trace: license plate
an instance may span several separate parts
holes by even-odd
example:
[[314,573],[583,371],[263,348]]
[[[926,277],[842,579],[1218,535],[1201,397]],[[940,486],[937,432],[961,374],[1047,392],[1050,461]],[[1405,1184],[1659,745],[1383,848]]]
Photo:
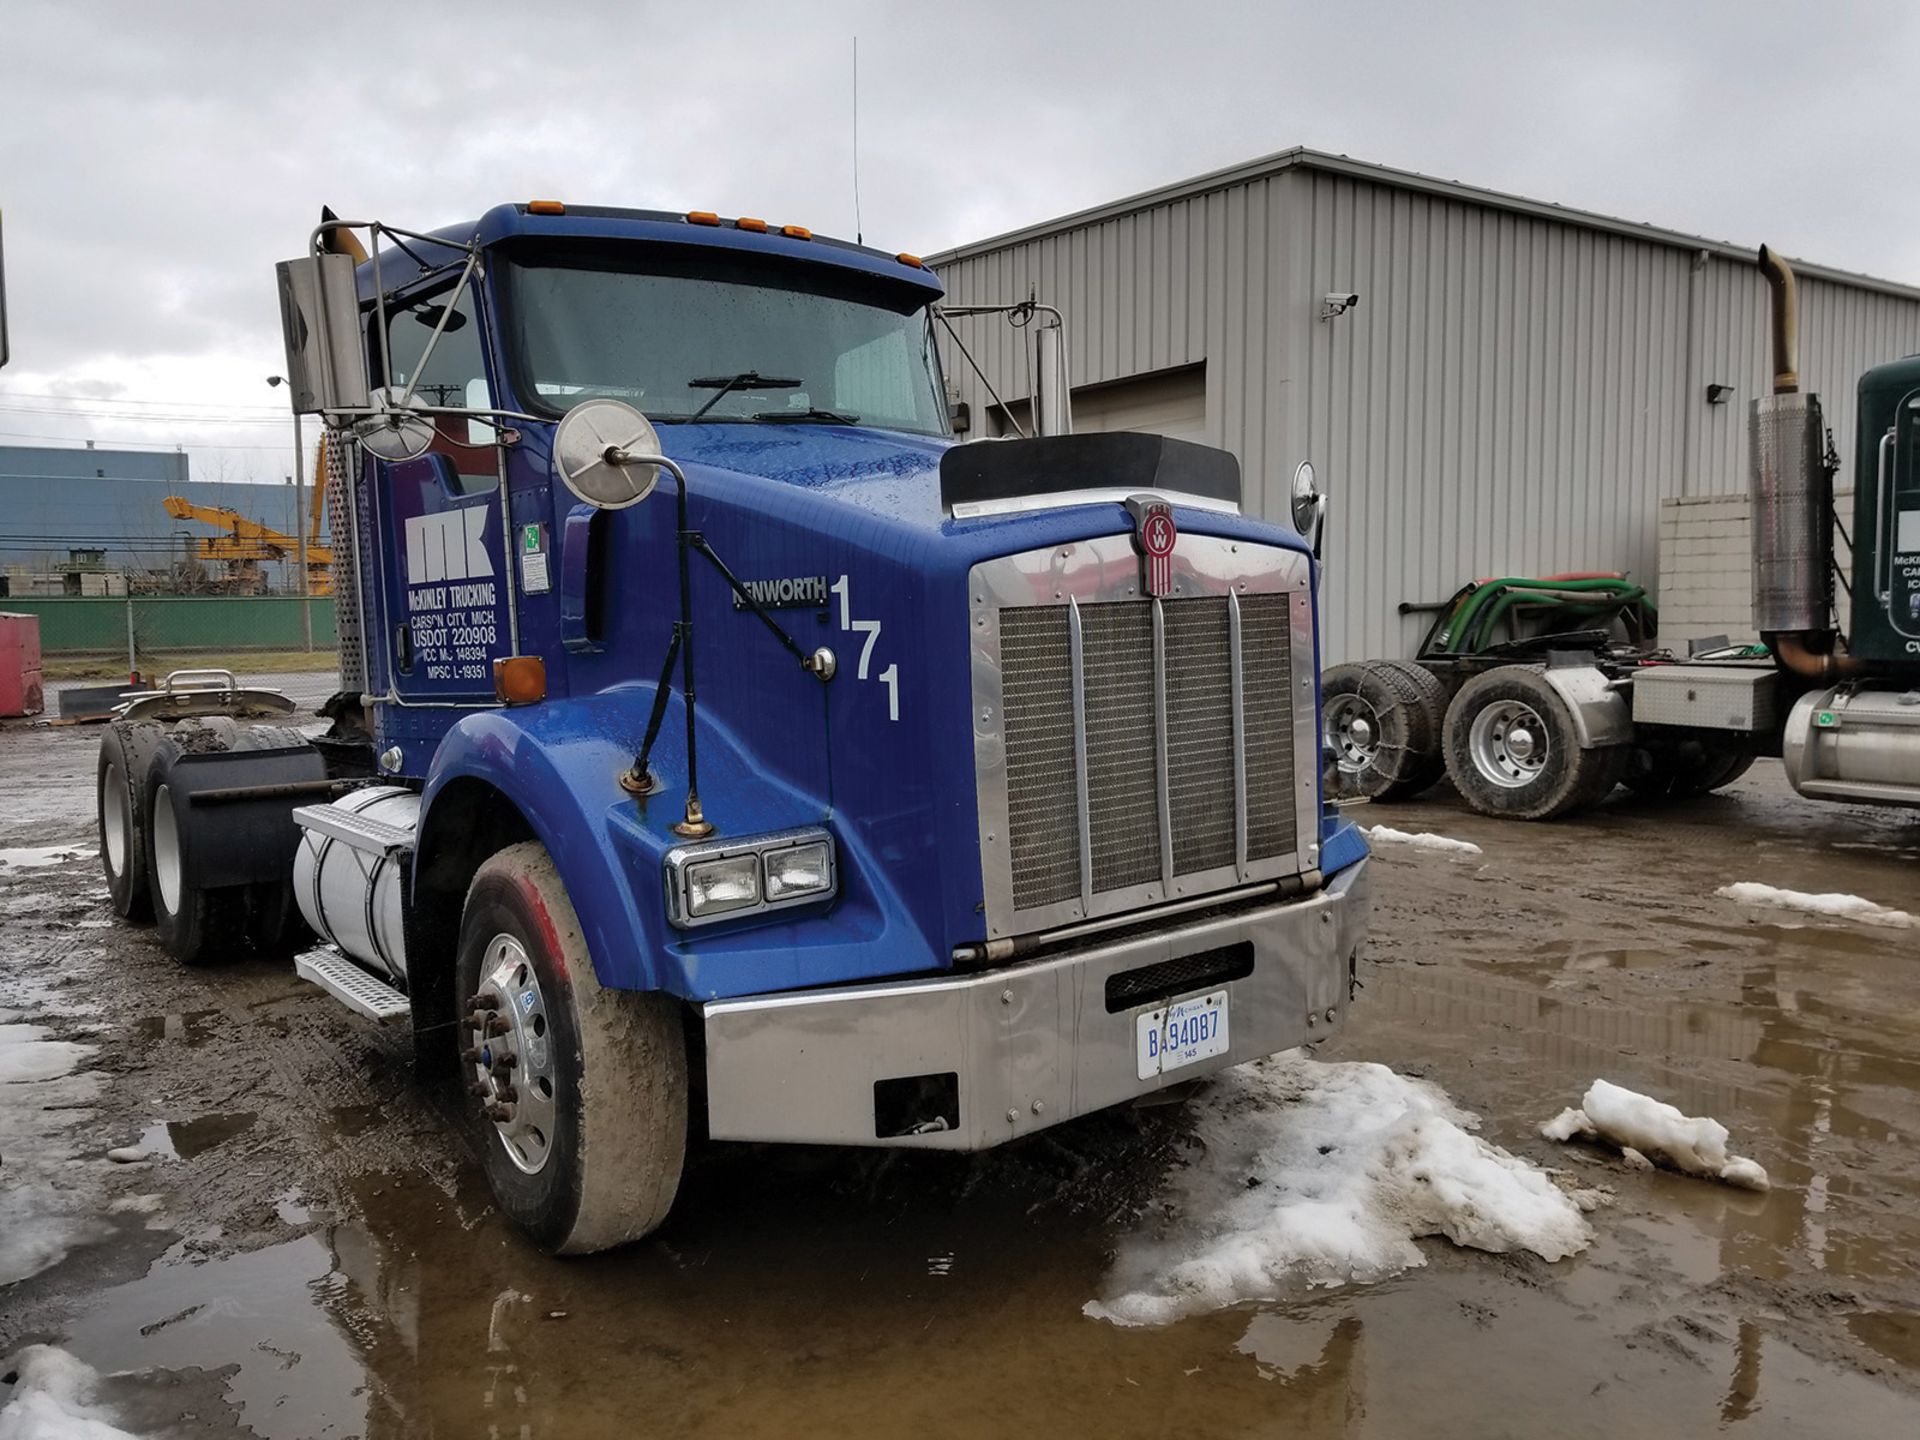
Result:
[[1139,1014],[1136,1021],[1137,1075],[1141,1080],[1169,1072],[1226,1052],[1229,1047],[1229,992],[1224,989]]

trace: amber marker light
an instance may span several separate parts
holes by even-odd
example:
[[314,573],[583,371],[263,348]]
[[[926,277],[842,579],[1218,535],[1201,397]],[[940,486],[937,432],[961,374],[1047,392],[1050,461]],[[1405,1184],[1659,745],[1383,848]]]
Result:
[[895,256],[897,261],[906,265],[917,268],[925,268],[925,264],[922,258],[913,254],[902,252]]
[[493,663],[494,687],[498,698],[507,705],[523,705],[537,702],[545,697],[547,688],[544,660],[537,656],[514,656],[496,659]]
[[720,225],[720,220],[716,212],[696,211],[686,213],[686,220],[690,223],[699,225],[716,226]]
[[564,203],[556,200],[534,200],[527,203],[526,209],[528,214],[549,215],[564,215],[566,211]]
[[735,221],[737,229],[761,233],[766,233],[768,229],[768,223],[762,219],[751,217],[741,217]]
[[806,227],[797,225],[783,225],[780,232],[783,236],[800,240],[811,240],[813,236],[811,230]]

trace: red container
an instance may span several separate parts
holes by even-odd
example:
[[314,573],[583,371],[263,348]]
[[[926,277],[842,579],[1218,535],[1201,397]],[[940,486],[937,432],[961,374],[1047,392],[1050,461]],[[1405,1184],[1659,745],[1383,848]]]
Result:
[[0,612],[0,718],[40,714],[44,706],[41,661],[39,618],[34,615]]

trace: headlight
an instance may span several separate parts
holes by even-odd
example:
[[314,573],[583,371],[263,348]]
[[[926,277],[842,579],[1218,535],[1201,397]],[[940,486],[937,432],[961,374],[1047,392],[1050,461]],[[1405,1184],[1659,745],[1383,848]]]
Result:
[[754,854],[691,863],[686,870],[687,914],[692,918],[712,917],[759,904],[762,895],[759,858]]
[[672,848],[665,857],[665,887],[670,921],[682,929],[830,898],[837,890],[837,859],[832,836],[823,829],[811,828]]
[[780,850],[767,852],[765,856],[765,893],[768,902],[823,893],[831,887],[833,879],[830,846],[827,841],[816,841]]

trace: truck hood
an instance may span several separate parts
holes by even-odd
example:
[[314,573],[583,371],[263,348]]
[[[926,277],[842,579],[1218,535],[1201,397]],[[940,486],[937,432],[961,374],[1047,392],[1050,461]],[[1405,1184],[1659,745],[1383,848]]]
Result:
[[953,442],[940,438],[857,427],[795,423],[666,424],[659,428],[664,453],[686,466],[769,481],[826,496],[916,528],[938,530],[942,520],[938,477],[940,458]]

